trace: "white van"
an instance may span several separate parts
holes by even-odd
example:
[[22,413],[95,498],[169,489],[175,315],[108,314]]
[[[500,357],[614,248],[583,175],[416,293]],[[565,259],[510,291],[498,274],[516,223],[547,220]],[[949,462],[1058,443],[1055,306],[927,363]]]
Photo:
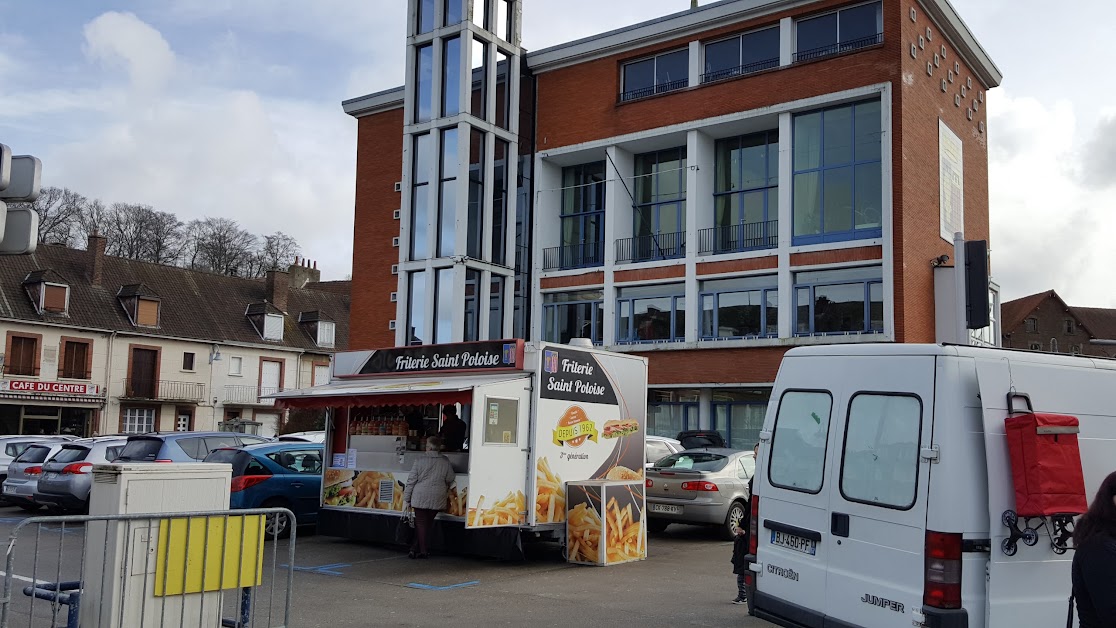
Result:
[[763,429],[755,486],[751,604],[754,614],[782,626],[980,628],[1065,626],[1070,588],[1072,551],[1058,554],[1046,529],[1040,528],[1033,547],[1020,542],[1013,556],[1003,549],[1010,529],[1001,521],[1015,501],[1003,420],[1009,416],[1009,392],[1029,396],[1035,411],[1072,415],[1080,420],[1079,442],[1089,500],[1107,474],[1116,469],[1116,361],[960,346],[880,345],[796,347],[782,361]]

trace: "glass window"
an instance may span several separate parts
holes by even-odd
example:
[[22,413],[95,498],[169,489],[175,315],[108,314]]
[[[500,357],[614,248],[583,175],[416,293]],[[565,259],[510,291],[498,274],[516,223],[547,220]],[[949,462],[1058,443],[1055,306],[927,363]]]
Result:
[[484,30],[488,30],[487,14],[486,7],[488,0],[475,0],[473,3],[473,11],[472,20],[474,24]]
[[[436,0],[420,0],[418,3],[418,17],[417,30],[418,34],[428,33],[434,29]],[[450,0],[451,4],[454,0]]]
[[562,246],[555,250],[548,250],[545,255],[544,269],[561,269],[597,266],[603,263],[604,245],[605,175],[606,167],[604,161],[563,168],[562,210],[561,219]]
[[712,408],[714,429],[724,435],[727,446],[749,452],[759,440],[759,434],[765,418],[768,402],[768,391],[738,391],[714,390]]
[[622,242],[616,255],[619,262],[677,258],[685,255],[686,196],[687,155],[685,147],[681,147],[636,156],[634,220],[634,238]]
[[512,22],[513,15],[511,7],[511,0],[496,0],[496,11],[494,29],[494,34],[499,38],[511,42]]
[[777,276],[759,277],[708,281],[702,282],[702,337],[706,339],[778,336],[778,311]]
[[616,342],[627,343],[675,340],[680,341],[685,339],[685,284],[666,284],[647,286],[622,288],[618,290],[618,324]]
[[705,44],[705,72],[703,76],[703,83],[737,75],[739,71],[740,59],[740,49],[741,41],[739,36],[731,39]]
[[622,71],[623,84],[621,96],[621,102],[688,87],[688,49],[682,49],[650,58],[624,64]]
[[601,344],[603,340],[603,291],[586,291],[559,293],[549,293],[544,295],[544,341],[566,344],[573,338],[589,338],[596,344]]
[[49,460],[55,462],[65,463],[76,462],[85,460],[90,452],[90,448],[79,446],[62,446],[64,447]]
[[714,254],[771,248],[777,245],[778,233],[778,159],[779,145],[778,130],[719,140],[715,146],[715,190],[714,195],[715,227],[701,230],[698,235],[701,241],[700,252]]
[[493,182],[491,215],[492,223],[491,262],[500,265],[506,265],[508,206],[509,185],[508,174],[510,146],[509,142],[496,138],[494,144]]
[[771,448],[768,477],[773,485],[792,490],[816,494],[822,489],[832,398],[828,392],[787,391],[780,401]]
[[857,394],[850,404],[844,444],[841,477],[841,492],[845,499],[898,509],[909,509],[916,502],[922,409],[920,400],[913,396],[866,394]]
[[727,464],[730,458],[724,455],[708,452],[680,452],[669,456],[657,462],[656,467],[662,469],[679,469],[710,472],[716,472],[722,470]]
[[486,171],[485,157],[486,149],[486,133],[474,128],[470,133],[469,193],[467,229],[467,255],[475,259],[481,259],[484,223],[484,191]]
[[430,122],[432,113],[432,101],[433,93],[432,89],[433,73],[433,45],[425,45],[417,49],[416,75],[417,73],[416,88],[415,123]]
[[882,233],[882,208],[881,123],[880,102],[876,100],[794,116],[794,245],[801,245],[880,237]]
[[[460,23],[462,20],[468,0],[446,0],[445,26],[451,26]],[[432,0],[424,0],[424,2],[430,1],[432,4]]]
[[414,345],[428,344],[431,340],[425,318],[425,314],[427,283],[427,275],[425,271],[410,272],[408,282],[409,286],[408,305],[408,336],[405,344]]
[[511,60],[509,55],[497,49],[496,56],[497,63],[496,74],[496,109],[495,122],[500,128],[509,129],[512,111],[511,100],[511,82],[510,78],[511,68]]
[[461,110],[461,87],[460,83],[461,71],[460,67],[461,61],[461,37],[453,37],[445,40],[443,44],[442,115],[446,117],[457,115]]
[[124,412],[123,421],[123,432],[131,434],[140,434],[154,431],[155,413],[154,409],[150,408],[126,408]]
[[503,444],[512,445],[517,444],[519,401],[514,399],[506,399],[486,397],[485,402],[485,428],[484,441],[485,445],[494,444]]
[[472,51],[471,60],[472,64],[471,77],[471,92],[470,100],[471,104],[470,111],[473,115],[483,120],[486,119],[488,98],[487,83],[487,60],[488,48],[487,44],[474,39],[472,43]]
[[411,260],[425,259],[429,253],[428,240],[429,218],[429,196],[430,182],[435,178],[432,139],[431,134],[422,134],[414,137],[412,180],[411,229]]
[[436,302],[435,306],[436,312],[434,336],[434,344],[442,344],[452,342],[453,322],[456,315],[455,303],[453,298],[454,288],[454,268],[443,268],[436,271],[436,277],[435,292]]
[[504,289],[507,278],[493,274],[490,283],[489,328],[488,339],[492,340],[505,338],[504,329],[505,296]]
[[651,464],[673,453],[669,447],[664,442],[652,440],[647,440],[645,446],[645,462]]
[[796,22],[796,46],[795,61],[804,61],[877,44],[882,41],[882,12],[881,3],[876,2],[849,8]]
[[854,333],[883,333],[883,290],[880,266],[870,266],[827,271],[815,271],[795,273],[796,297],[796,334],[803,335],[845,334]]
[[482,272],[474,269],[466,269],[466,276],[464,314],[464,334],[462,339],[466,342],[479,341],[479,314],[478,305],[481,277]]
[[456,179],[459,167],[458,148],[458,128],[442,130],[441,174],[439,214],[438,219],[438,254],[442,257],[447,257],[455,254],[456,233],[457,187]]
[[705,44],[705,66],[702,82],[710,82],[777,67],[780,60],[780,36],[778,26],[743,34],[733,38]]

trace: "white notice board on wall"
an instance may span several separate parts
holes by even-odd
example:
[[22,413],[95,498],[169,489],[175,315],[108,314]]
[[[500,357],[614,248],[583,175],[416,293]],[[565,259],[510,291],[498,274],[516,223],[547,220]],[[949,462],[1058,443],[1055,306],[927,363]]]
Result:
[[939,120],[939,156],[940,178],[940,221],[941,237],[952,244],[956,232],[964,233],[963,154],[963,145],[961,140],[943,121]]

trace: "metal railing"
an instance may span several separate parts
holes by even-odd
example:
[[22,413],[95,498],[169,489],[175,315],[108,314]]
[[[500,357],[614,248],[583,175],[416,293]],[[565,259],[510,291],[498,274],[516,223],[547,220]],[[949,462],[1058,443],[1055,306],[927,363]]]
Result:
[[150,379],[129,378],[124,380],[124,390],[122,398],[148,400],[200,402],[205,401],[205,385],[201,383]]
[[778,243],[778,220],[764,222],[746,223],[716,227],[699,230],[699,255],[750,251],[776,248]]
[[599,241],[547,248],[543,250],[544,261],[543,266],[543,271],[574,269],[601,266],[604,262],[603,250],[604,246],[603,241]]
[[620,102],[626,102],[645,98],[654,95],[674,91],[688,87],[688,78],[662,83],[659,83],[653,86],[628,91],[620,93]]
[[681,258],[685,256],[685,232],[673,232],[619,239],[616,242],[616,263],[634,262]]
[[[0,628],[52,626],[91,628],[127,626],[179,626],[218,625],[238,628],[290,626],[297,532],[293,513],[285,507],[241,510],[170,513],[29,517],[16,524],[9,537],[0,602]],[[14,584],[24,582],[23,597],[15,596]],[[288,535],[289,539],[274,541],[268,549],[264,540]]]
[[255,405],[274,405],[274,399],[261,399],[262,396],[274,394],[285,391],[285,388],[270,387],[264,387],[241,385],[229,385],[224,387],[224,403]]
[[869,36],[811,49],[794,53],[794,61],[798,62],[811,60],[842,53],[882,43],[883,39],[883,32]]
[[706,73],[701,76],[701,80],[702,84],[709,83],[758,72],[778,67],[780,60],[778,57],[765,60],[730,68],[727,68]]

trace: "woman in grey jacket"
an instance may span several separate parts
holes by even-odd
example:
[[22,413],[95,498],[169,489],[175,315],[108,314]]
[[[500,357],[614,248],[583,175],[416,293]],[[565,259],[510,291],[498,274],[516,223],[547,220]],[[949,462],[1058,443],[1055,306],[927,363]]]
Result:
[[427,439],[426,455],[415,462],[407,481],[404,493],[404,509],[413,507],[415,512],[415,537],[408,555],[411,558],[427,558],[427,536],[437,514],[446,508],[450,486],[455,482],[455,473],[448,459],[440,453],[442,449],[442,438],[434,436]]

